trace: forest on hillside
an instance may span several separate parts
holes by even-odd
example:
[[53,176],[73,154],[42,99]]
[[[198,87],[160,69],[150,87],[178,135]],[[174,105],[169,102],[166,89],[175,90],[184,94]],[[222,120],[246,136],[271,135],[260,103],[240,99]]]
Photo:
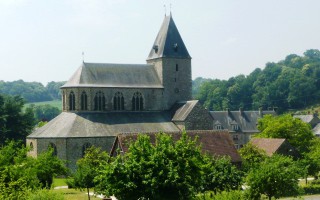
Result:
[[303,56],[292,54],[285,57],[285,59],[278,62],[271,62],[267,63],[264,69],[257,68],[248,75],[240,75],[232,77],[227,80],[196,78],[193,82],[193,92],[194,98],[199,100],[202,104],[210,110],[224,110],[228,108],[231,110],[237,110],[242,107],[245,110],[256,110],[260,108],[266,109],[277,108],[279,112],[283,112],[293,109],[299,109],[311,106],[320,102],[320,51],[315,49],[311,49],[304,52]]
[[60,88],[65,82],[55,82],[53,81],[49,82],[45,87],[42,83],[36,82],[24,82],[23,80],[19,80],[10,82],[7,82],[0,80],[0,94],[2,94],[14,96],[18,95],[22,97],[29,103],[37,102],[48,101],[59,99],[60,101],[61,97]]
[[[320,93],[320,51],[315,49],[311,49],[304,52],[303,56],[292,54],[285,57],[285,59],[278,62],[269,62],[263,69],[257,68],[248,75],[239,75],[228,79],[228,80],[197,78],[193,81],[193,98],[198,100],[206,107],[210,110],[224,110],[228,108],[232,110],[237,110],[242,107],[245,110],[256,110],[260,108],[266,109],[277,108],[280,113],[292,109],[299,109],[312,106],[319,103]],[[21,80],[9,82],[0,81],[0,94],[13,95],[20,95],[29,103],[55,100],[61,98],[60,87],[66,82],[57,82],[51,81],[45,86],[38,82],[25,82]]]

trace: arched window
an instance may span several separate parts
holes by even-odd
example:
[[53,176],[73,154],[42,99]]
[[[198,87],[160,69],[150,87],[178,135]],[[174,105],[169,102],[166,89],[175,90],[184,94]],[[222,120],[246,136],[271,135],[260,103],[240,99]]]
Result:
[[97,92],[94,98],[94,110],[96,110],[100,111],[105,110],[105,98],[104,94],[100,91],[98,92]]
[[134,93],[132,100],[132,110],[135,111],[139,111],[143,110],[143,98],[141,93],[139,92],[135,92],[137,93]]
[[30,150],[33,150],[34,147],[32,142],[30,142],[29,147],[30,145]]
[[53,156],[57,156],[57,148],[55,144],[53,143],[49,143],[48,148],[48,149],[52,148],[53,150],[52,154]]
[[81,110],[87,110],[87,96],[86,92],[83,91],[81,95]]
[[115,93],[115,95],[113,101],[114,106],[114,110],[124,110],[124,98],[122,93],[120,92],[119,92]]
[[65,93],[63,90],[62,94],[62,98],[63,110],[65,110],[66,103],[65,100]]
[[69,95],[69,110],[75,110],[75,95],[73,91],[71,91]]
[[87,149],[91,147],[92,145],[91,144],[87,142],[88,143],[85,143],[82,147],[82,156],[83,158],[85,154]]

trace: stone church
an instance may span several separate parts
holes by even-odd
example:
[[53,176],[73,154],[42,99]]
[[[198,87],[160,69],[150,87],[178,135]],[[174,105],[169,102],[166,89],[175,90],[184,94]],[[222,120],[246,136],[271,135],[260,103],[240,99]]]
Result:
[[32,147],[30,155],[35,156],[53,146],[55,154],[60,158],[69,161],[67,166],[74,170],[76,161],[83,156],[85,149],[93,145],[100,147],[104,150],[110,151],[117,134],[157,132],[177,132],[183,130],[213,130],[213,121],[208,111],[203,108],[198,102],[192,99],[192,87],[191,58],[171,15],[165,16],[164,20],[146,61],[146,64],[123,64],[101,63],[89,63],[83,62],[66,84],[61,87],[62,93],[63,112],[44,126],[36,130],[27,137],[27,144]]

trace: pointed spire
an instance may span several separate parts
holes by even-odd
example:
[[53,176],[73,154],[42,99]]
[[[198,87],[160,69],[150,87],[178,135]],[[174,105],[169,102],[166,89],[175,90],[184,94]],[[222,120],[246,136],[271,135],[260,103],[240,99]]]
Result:
[[174,22],[172,16],[171,12],[170,11],[170,15],[165,17],[152,48],[147,59],[148,60],[164,57],[177,58],[191,58],[184,43]]

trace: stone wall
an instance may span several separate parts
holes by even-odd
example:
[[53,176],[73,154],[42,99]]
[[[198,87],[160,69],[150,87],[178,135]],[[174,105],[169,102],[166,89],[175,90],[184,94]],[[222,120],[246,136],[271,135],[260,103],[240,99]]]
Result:
[[207,109],[206,109],[198,103],[197,103],[191,112],[188,116],[185,121],[185,129],[188,130],[212,130],[213,128],[213,120]]
[[191,65],[191,59],[166,58],[157,58],[159,59],[147,60],[147,64],[152,64],[155,68],[162,83],[164,87],[163,103],[165,110],[169,110],[173,105],[175,103],[179,101],[186,101],[192,99],[192,88]]
[[92,146],[99,147],[104,151],[110,152],[114,141],[115,137],[95,137],[93,138],[47,138],[31,139],[27,139],[27,145],[33,144],[33,149],[28,152],[29,156],[37,157],[41,153],[48,150],[48,147],[52,144],[56,145],[58,159],[67,160],[67,167],[73,171],[76,169],[76,164],[77,160],[83,157],[83,150],[85,150],[84,146],[88,144]]

